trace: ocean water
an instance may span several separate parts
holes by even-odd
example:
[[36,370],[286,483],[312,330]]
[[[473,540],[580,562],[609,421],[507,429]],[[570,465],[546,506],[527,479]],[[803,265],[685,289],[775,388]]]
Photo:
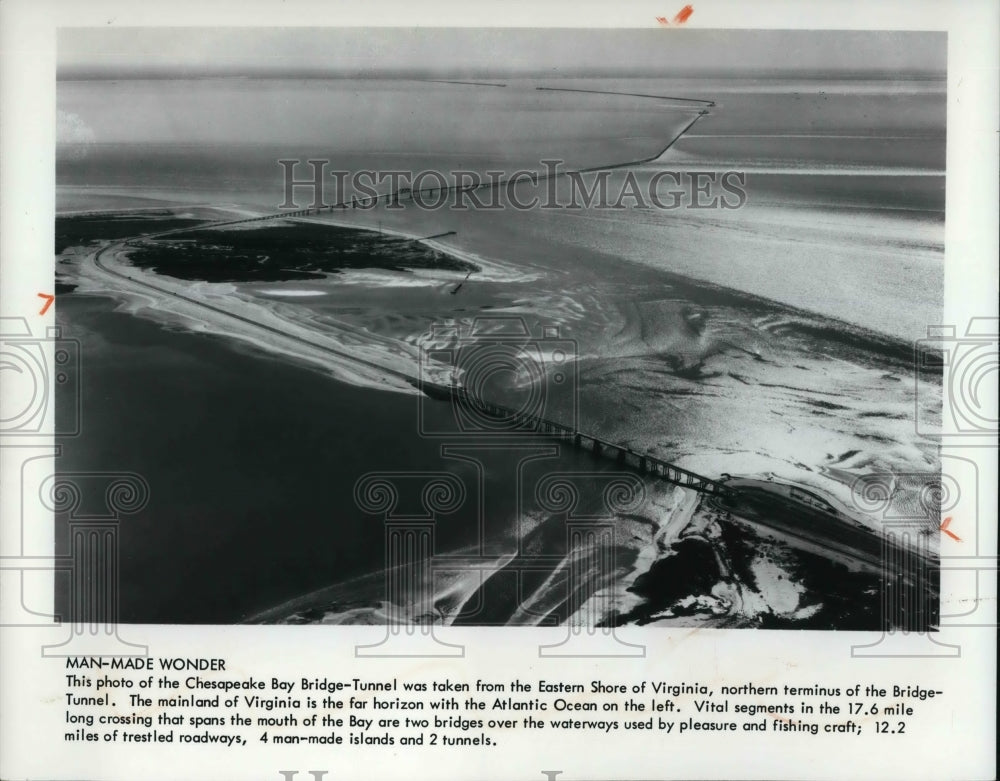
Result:
[[[56,462],[60,472],[135,472],[150,485],[150,503],[141,513],[123,517],[120,527],[120,620],[127,623],[235,623],[333,583],[378,571],[386,564],[386,519],[366,510],[355,498],[355,484],[369,473],[449,474],[468,488],[468,497],[452,510],[435,516],[435,532],[440,553],[468,549],[494,556],[517,548],[519,517],[531,512],[514,504],[511,488],[520,458],[545,453],[537,471],[608,473],[615,468],[580,451],[522,436],[515,447],[484,454],[483,483],[473,462],[443,455],[440,441],[421,433],[443,429],[444,404],[419,405],[416,396],[371,391],[332,380],[305,366],[275,360],[256,348],[207,335],[174,330],[116,311],[113,300],[97,296],[60,296],[57,319],[68,335],[84,344],[80,388],[81,436],[62,440],[64,455]],[[425,512],[419,491],[403,495],[396,512],[415,516]],[[57,516],[57,553],[68,553],[67,516]],[[478,499],[490,496],[488,513],[481,515]],[[538,476],[524,476],[529,493]],[[63,395],[62,405],[76,400]]]
[[[482,317],[520,317],[536,335],[553,325],[571,346],[578,372],[576,401],[552,400],[552,418],[578,418],[581,429],[709,475],[772,476],[816,490],[853,511],[851,484],[860,475],[936,472],[937,444],[914,426],[914,409],[933,419],[940,407],[940,386],[913,379],[912,342],[940,319],[943,286],[944,92],[940,82],[641,80],[558,80],[558,87],[708,98],[718,104],[662,157],[635,170],[640,183],[662,170],[745,171],[747,200],[743,209],[349,210],[326,219],[420,237],[455,232],[433,244],[482,266],[455,295],[455,274],[358,272],[315,282],[239,284],[217,291],[243,306],[317,329],[334,341],[369,333],[372,343],[405,345],[413,355],[435,327],[471,327]],[[122,618],[137,621],[228,621],[245,619],[287,602],[317,620],[374,620],[385,614],[379,595],[385,528],[362,522],[349,489],[365,471],[443,463],[435,443],[413,435],[415,397],[354,387],[245,344],[220,325],[214,338],[180,333],[191,324],[153,325],[143,317],[172,322],[153,305],[112,314],[106,299],[74,296],[60,300],[59,316],[97,352],[88,398],[95,427],[66,454],[74,465],[123,463],[148,472],[155,498],[150,517],[131,537],[122,576],[137,588]],[[661,150],[694,115],[680,104],[536,89],[537,80],[496,88],[397,82],[205,80],[192,82],[66,82],[59,85],[58,107],[78,135],[62,139],[57,170],[61,211],[201,203],[266,214],[285,197],[277,159],[323,158],[346,170],[537,168],[541,159],[559,157],[574,167],[641,159]],[[626,583],[655,557],[657,533],[687,512],[670,490],[646,483],[647,502],[617,524],[632,535],[617,542]],[[833,599],[830,579],[780,598],[786,617],[826,603],[842,625],[859,625],[878,601],[871,583],[856,583],[853,596]],[[559,539],[565,528],[547,533],[548,515],[518,529],[525,512],[501,509],[492,556],[510,555],[511,540]],[[481,586],[470,570],[434,587],[442,615],[459,616]],[[784,551],[746,565],[761,574],[776,566],[806,582],[804,559]],[[462,551],[475,543],[458,520],[437,541],[440,550]],[[538,615],[550,615],[558,588],[544,579],[534,584]],[[559,470],[605,470],[591,459],[562,453]],[[306,486],[331,483],[336,497],[325,506]],[[497,394],[524,393],[524,377],[511,376]],[[498,607],[490,620],[532,622]],[[360,455],[341,446],[363,440],[372,444]],[[618,609],[635,598],[621,591]],[[879,518],[860,517],[877,531]],[[149,416],[153,400],[165,414]]]

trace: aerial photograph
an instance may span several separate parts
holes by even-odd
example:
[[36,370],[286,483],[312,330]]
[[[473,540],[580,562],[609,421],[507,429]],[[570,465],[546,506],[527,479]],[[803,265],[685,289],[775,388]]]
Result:
[[[79,383],[56,390],[57,468],[67,476],[128,473],[143,481],[149,497],[115,528],[115,619],[126,624],[364,624],[934,631],[939,622],[941,360],[921,362],[914,348],[943,317],[947,36],[928,32],[787,30],[402,28],[107,28],[59,30],[56,105],[55,310],[62,336],[79,344]],[[56,576],[56,612],[82,622],[107,609],[79,592],[86,578]],[[56,554],[72,553],[71,513],[56,510]]]

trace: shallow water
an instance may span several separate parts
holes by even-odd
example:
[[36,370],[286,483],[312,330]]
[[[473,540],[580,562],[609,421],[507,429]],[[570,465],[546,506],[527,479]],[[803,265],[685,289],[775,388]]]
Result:
[[[853,511],[851,483],[858,475],[936,472],[939,463],[933,439],[916,430],[913,411],[939,419],[940,387],[932,381],[913,382],[910,344],[940,319],[942,293],[944,94],[939,82],[723,83],[636,80],[633,91],[717,92],[719,106],[660,160],[637,170],[643,183],[658,170],[746,168],[748,202],[739,210],[386,210],[337,212],[335,221],[420,236],[456,231],[433,244],[483,268],[456,291],[463,274],[360,271],[320,280],[198,288],[253,311],[317,329],[331,340],[411,362],[420,344],[454,347],[453,336],[427,337],[431,327],[469,327],[480,317],[521,317],[536,336],[552,325],[577,362],[572,394],[547,398],[549,416],[708,475],[775,476],[817,490]],[[417,396],[350,386],[236,340],[188,334],[139,319],[181,322],[152,305],[113,315],[107,300],[73,295],[59,300],[59,317],[86,341],[85,418],[98,422],[63,456],[73,468],[129,469],[148,475],[155,498],[148,515],[124,529],[125,621],[235,621],[290,601],[283,617],[302,610],[314,620],[384,620],[385,527],[357,512],[352,486],[367,470],[447,471],[476,486],[470,462],[441,457],[439,441],[419,435]],[[95,143],[63,152],[58,169],[60,209],[200,203],[271,212],[284,197],[278,158],[328,157],[343,168],[533,166],[552,149],[578,165],[640,155],[676,132],[678,115],[641,105],[623,113],[618,98],[561,97],[557,103],[463,92],[481,114],[462,131],[445,114],[431,112],[413,131],[371,111],[391,92],[400,117],[417,97],[454,108],[457,92],[423,85],[419,95],[396,84],[267,86],[294,96],[284,123],[255,125],[263,135],[225,149],[198,124],[206,115],[232,108],[230,123],[257,101],[245,84],[143,84],[60,84],[59,107],[94,125]],[[512,504],[509,473],[518,456],[499,450],[500,462],[487,469],[494,532],[476,537],[470,507],[441,522],[434,550],[455,553],[487,539],[496,565],[523,541],[548,541],[556,561],[533,582],[533,614],[510,606],[510,584],[491,583],[491,621],[528,623],[558,611],[572,552],[565,547],[565,523]],[[773,599],[770,609],[826,625],[861,626],[879,599],[870,582],[856,582],[780,545],[763,560],[746,560],[741,571]],[[679,505],[647,481],[649,503],[616,521],[620,576],[610,588],[617,610],[635,609],[637,596],[626,587],[661,554],[656,529],[669,527]],[[432,588],[440,621],[467,618],[481,586],[476,568],[457,568]],[[120,112],[164,99],[187,143],[120,122]],[[736,605],[729,620],[751,624],[760,613],[749,593],[737,593],[713,590],[710,603]],[[556,461],[561,470],[607,473],[609,466],[564,449]],[[515,371],[489,389],[509,401],[529,390]],[[591,125],[537,124],[586,103]],[[490,149],[469,146],[499,115],[505,126]],[[700,511],[691,516],[702,534],[721,534]],[[789,574],[808,596],[795,600],[780,573]],[[539,145],[516,144],[520,118],[529,134]],[[453,149],[430,143],[455,131]],[[656,619],[648,603],[635,620]],[[220,324],[217,337],[237,335]]]

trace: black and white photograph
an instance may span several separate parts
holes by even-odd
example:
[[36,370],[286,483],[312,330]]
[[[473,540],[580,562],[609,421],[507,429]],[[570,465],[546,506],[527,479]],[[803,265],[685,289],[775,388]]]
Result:
[[1000,171],[1000,6],[981,0],[566,3],[241,1],[1,0],[0,22],[0,779],[207,781],[710,779],[995,779]]
[[[62,28],[57,32],[55,307],[68,365],[55,383],[59,475],[44,488],[55,515],[56,553],[84,562],[114,550],[107,572],[56,573],[55,612],[78,621],[112,619],[123,624],[364,624],[934,631],[939,622],[939,549],[953,492],[941,475],[942,366],[963,353],[927,329],[943,322],[947,35],[933,32],[750,30],[406,28]],[[117,500],[114,539],[78,531]]]

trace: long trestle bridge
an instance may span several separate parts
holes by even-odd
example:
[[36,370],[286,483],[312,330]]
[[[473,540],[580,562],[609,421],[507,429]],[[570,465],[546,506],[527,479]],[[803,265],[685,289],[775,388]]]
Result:
[[731,496],[734,492],[721,481],[702,476],[650,455],[638,452],[620,444],[616,444],[549,419],[480,398],[466,388],[458,385],[444,386],[422,382],[417,387],[430,397],[446,400],[489,417],[499,423],[506,424],[504,428],[512,434],[531,432],[555,437],[570,442],[576,447],[592,452],[597,456],[613,460],[643,474],[654,476],[671,483],[703,493],[722,498]]

